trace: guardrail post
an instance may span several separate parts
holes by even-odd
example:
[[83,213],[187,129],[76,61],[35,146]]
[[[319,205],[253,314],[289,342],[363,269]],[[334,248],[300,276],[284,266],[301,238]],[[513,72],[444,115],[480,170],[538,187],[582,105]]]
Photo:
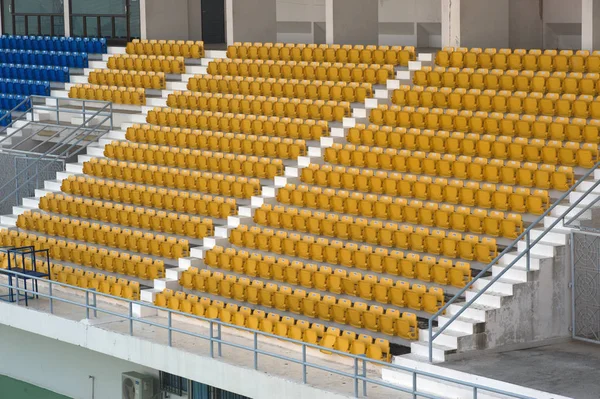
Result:
[[94,317],[97,318],[97,297],[96,290],[94,289],[92,289],[93,293],[93,301],[94,313]]
[[302,363],[303,375],[303,383],[306,384],[307,382],[307,375],[306,356],[306,346],[304,343],[302,346],[302,357],[303,365]]
[[[133,336],[133,302],[129,302],[129,324],[130,336]],[[170,330],[169,331],[170,333]]]
[[364,376],[363,383],[363,396],[367,397],[367,382],[366,380],[367,374],[366,359],[363,359],[363,378]]
[[50,309],[50,313],[53,314],[53,302],[52,285],[52,280],[48,280],[49,286],[49,295]]
[[221,324],[217,324],[218,340],[219,340],[217,348],[218,348],[218,356],[220,357],[222,356],[222,352],[221,335]]
[[354,360],[354,395],[357,399],[359,397],[358,390],[358,357],[355,357]]
[[168,312],[168,346],[171,347],[172,345],[172,314],[170,310]]
[[254,332],[254,369],[257,370],[258,370],[258,352],[257,354],[258,346],[258,336],[256,332]]
[[428,349],[429,362],[431,363],[432,362],[433,352],[433,330],[432,332],[433,326],[432,320],[431,317],[428,321],[428,332],[429,336]]
[[83,123],[84,128],[86,125],[87,127],[86,115],[85,100],[83,100],[82,105]]
[[15,291],[16,293],[16,305],[19,306],[20,299],[19,296],[19,290],[18,277],[17,275],[15,279],[16,287]]
[[414,370],[412,373],[413,379],[413,383],[412,381],[413,387],[413,399],[417,399],[418,398],[417,393],[417,374]]
[[473,387],[473,399],[477,399],[478,395],[478,392],[477,387]]
[[213,321],[209,322],[210,336],[210,354],[211,358],[214,358],[213,332]]
[[113,106],[112,102],[109,103],[110,109],[110,129],[113,130]]
[[527,234],[527,248],[526,269],[528,273],[530,270],[530,253],[531,249],[530,244],[530,231],[528,231]]
[[56,112],[57,124],[60,124],[60,101],[57,97],[56,102]]
[[89,319],[89,291],[87,291],[85,292],[86,302],[86,319]]

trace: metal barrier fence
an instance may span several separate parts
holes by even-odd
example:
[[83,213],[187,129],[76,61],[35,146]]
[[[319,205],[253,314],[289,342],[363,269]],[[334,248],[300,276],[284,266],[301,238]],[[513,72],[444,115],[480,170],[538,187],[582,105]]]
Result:
[[[99,312],[129,321],[129,335],[134,336],[134,322],[168,330],[168,346],[173,347],[173,333],[178,333],[204,340],[210,342],[210,358],[222,357],[222,347],[226,346],[253,353],[253,369],[258,370],[261,356],[274,358],[302,366],[302,382],[308,384],[308,369],[315,369],[351,379],[354,385],[354,396],[358,398],[361,392],[363,396],[367,396],[367,383],[409,394],[414,398],[440,399],[440,397],[421,390],[416,380],[419,376],[458,386],[471,392],[471,398],[476,399],[480,393],[490,393],[504,396],[509,398],[530,399],[531,397],[490,387],[454,379],[443,376],[343,352],[327,348],[327,351],[350,360],[354,367],[351,373],[338,369],[321,365],[310,361],[307,357],[307,348],[320,350],[324,347],[222,322],[217,319],[210,319],[156,306],[150,303],[130,300],[54,281],[36,278],[12,271],[0,270],[0,274],[13,275],[15,284],[0,282],[0,287],[14,290],[19,304],[19,296],[28,295],[36,295],[49,300],[51,314],[54,314],[54,305],[56,301],[84,308],[88,320],[92,311],[95,315]],[[383,367],[396,371],[412,374],[412,388],[407,388],[367,376],[367,365]],[[258,347],[259,337],[266,337],[299,345],[303,359],[300,360]],[[209,335],[201,334],[173,326],[173,315],[184,316],[209,324]],[[167,312],[167,325],[135,316],[133,309],[134,304],[146,308]],[[248,346],[231,341],[222,336],[222,326],[251,334],[253,338],[253,346]],[[125,313],[98,308],[97,296],[125,302],[129,311]],[[85,303],[58,297],[52,293],[55,286],[64,287],[78,291],[85,299]],[[20,286],[18,281],[25,277],[30,280],[42,281],[48,284],[48,293],[36,292]]]
[[[559,216],[556,219],[550,226],[544,228],[538,237],[532,241],[531,238],[531,230],[537,227],[544,226],[544,219],[587,179],[600,165],[600,160],[551,206],[525,229],[516,239],[499,254],[484,268],[463,288],[441,307],[434,315],[430,317],[428,322],[429,348],[429,361],[433,362],[433,348],[434,340],[444,331],[467,309],[482,295],[492,286],[521,259],[526,255],[526,270],[530,272],[531,256],[531,248],[539,242],[555,227],[561,222],[565,221],[573,210],[591,193],[600,185],[600,180],[597,181],[588,189]],[[519,242],[524,239],[527,245],[525,250],[520,253],[468,301],[464,303],[460,309],[442,326],[438,326],[437,332],[433,332],[433,323],[439,316],[444,314],[450,305],[463,297],[465,293],[475,282],[481,278],[486,277],[493,266],[497,265],[498,261],[506,254],[517,248]],[[582,211],[568,221],[569,222],[581,215]],[[591,204],[595,204],[600,197],[599,197]]]

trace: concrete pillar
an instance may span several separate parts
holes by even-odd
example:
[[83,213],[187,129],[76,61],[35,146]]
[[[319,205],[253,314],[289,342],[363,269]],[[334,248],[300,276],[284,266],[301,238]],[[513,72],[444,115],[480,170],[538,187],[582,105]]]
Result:
[[595,50],[600,49],[600,0],[582,0],[582,41],[581,48],[585,50]]
[[235,42],[277,42],[277,29],[276,0],[226,0],[225,7],[226,31],[227,43],[232,44]]
[[326,44],[350,44],[377,45],[379,40],[379,4],[378,0],[326,0],[325,4],[326,16]]
[[505,48],[509,46],[509,0],[442,0],[442,47],[488,47]]
[[70,37],[71,35],[71,31],[70,24],[71,26],[70,13],[70,1],[63,1],[64,22],[64,36],[66,37]]

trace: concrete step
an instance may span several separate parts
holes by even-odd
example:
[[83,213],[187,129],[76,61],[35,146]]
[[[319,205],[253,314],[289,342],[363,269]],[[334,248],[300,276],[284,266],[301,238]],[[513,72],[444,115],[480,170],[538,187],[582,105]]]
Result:
[[[521,283],[526,282],[531,280],[530,276],[534,271],[527,272],[526,267],[514,265],[509,269],[502,275],[501,279],[510,279],[508,280]],[[495,264],[492,268],[492,276],[495,277],[504,271],[506,267],[505,265],[499,266]],[[512,286],[510,289],[503,285],[499,285],[497,290],[494,286],[494,288],[497,292],[501,292],[508,295],[512,295]],[[474,285],[477,289],[481,289],[484,287],[480,285]]]
[[[459,341],[462,337],[466,337],[470,335],[462,332],[449,329],[446,329],[439,335],[433,341],[435,344],[454,349],[457,349],[459,345]],[[428,329],[420,329],[419,334],[419,342],[429,343],[429,333]],[[433,331],[434,335],[438,329],[434,327]]]
[[208,58],[214,59],[221,58],[227,58],[227,54],[226,50],[206,50],[205,53],[205,57]]
[[[513,285],[521,283],[528,280],[513,279],[506,275],[515,268],[514,266],[506,273],[489,288],[490,290],[508,295],[513,295]],[[486,277],[482,277],[473,283],[472,287],[477,290],[481,290],[491,282],[492,278]],[[498,266],[493,266],[492,269]]]
[[[530,266],[531,270],[539,270],[543,263],[549,260],[551,265],[552,258],[547,255],[540,255],[532,253],[530,257]],[[498,265],[507,265],[514,261],[520,253],[514,252],[516,253],[508,253],[501,257],[498,262]],[[527,257],[523,256],[516,262],[515,266],[526,267],[526,258]]]
[[[449,328],[455,331],[459,331],[465,334],[472,334],[476,331],[476,326],[481,323],[479,320],[470,319],[465,316],[461,314],[460,316],[449,324],[448,328]],[[438,318],[438,326],[441,327],[447,325],[452,317],[451,315],[440,315]]]
[[[485,322],[486,318],[486,313],[489,311],[495,310],[495,308],[487,306],[477,304],[473,304],[467,308],[461,315],[469,319],[475,320],[481,322]],[[463,307],[464,303],[454,303],[449,305],[447,309],[446,316],[452,316],[458,313]]]
[[[565,244],[555,244],[550,242],[546,242],[544,238],[543,240],[539,242],[531,247],[531,253],[533,254],[555,256],[555,249],[560,246]],[[518,251],[521,252],[525,251],[527,248],[527,243],[524,241],[518,241]]]
[[[451,352],[455,350],[454,348],[448,347],[435,343],[433,345],[432,357],[434,362],[443,362],[446,356],[446,352]],[[424,342],[417,341],[415,342],[411,342],[411,354],[425,358],[429,358],[429,344]]]
[[[491,307],[500,308],[506,300],[512,296],[488,290],[484,293],[479,296],[474,303],[482,305]],[[477,295],[477,291],[472,290],[466,292],[466,301],[469,302]],[[454,329],[459,329],[458,327]]]
[[205,74],[207,73],[207,68],[206,66],[192,65],[193,66],[187,65],[185,71],[186,74],[192,74],[196,75]]

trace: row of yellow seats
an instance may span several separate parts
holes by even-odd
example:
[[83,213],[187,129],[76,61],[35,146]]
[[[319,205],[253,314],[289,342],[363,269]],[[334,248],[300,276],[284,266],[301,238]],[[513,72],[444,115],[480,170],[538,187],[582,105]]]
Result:
[[106,276],[103,274],[70,267],[57,264],[52,265],[52,279],[56,281],[85,289],[92,289],[96,291],[114,296],[132,300],[140,300],[140,282],[127,280],[123,278],[118,279],[113,276]]
[[409,61],[416,59],[415,47],[409,46],[377,46],[347,45],[309,44],[305,45],[288,43],[235,43],[227,48],[227,57],[231,59],[250,59],[319,62],[330,62],[398,65],[407,66]]
[[50,193],[40,199],[40,209],[50,212],[79,217],[130,227],[146,229],[169,234],[183,235],[200,239],[215,234],[212,219],[183,215],[161,211],[157,212],[153,209],[147,209],[139,207],[127,206],[110,202],[94,201],[90,199],[75,198],[70,196]]
[[[495,239],[487,237],[480,238],[473,235],[467,235],[463,236],[459,233],[451,232],[447,233],[443,230],[429,230],[429,228],[400,225],[393,222],[369,221],[365,219],[355,219],[349,216],[342,217],[341,220],[327,219],[322,215],[308,211],[308,215],[301,214],[297,216],[304,219],[304,225],[300,231],[316,235],[382,246],[429,253],[451,257],[459,257],[469,260],[477,259],[482,262],[489,262],[497,253],[497,244]],[[272,224],[273,214],[282,215],[277,211],[266,209],[257,209],[254,218],[255,223],[263,226],[276,228],[277,222]]]
[[[205,269],[190,268],[181,275],[180,284],[185,287],[199,291],[234,299],[276,308],[285,311],[297,305],[303,310],[313,307],[318,294],[312,293],[307,297],[310,302],[306,307],[303,303],[298,303],[297,299],[289,300],[284,293],[291,293],[290,287],[282,286],[277,294],[276,284],[269,283],[266,287],[260,285],[262,281],[254,280],[251,284],[249,279],[244,277],[238,278],[234,275],[225,275],[220,272],[215,272]],[[357,297],[367,300],[374,300],[383,304],[390,304],[400,307],[406,307],[409,302],[415,305],[415,299],[423,295],[423,286],[415,283],[411,289],[409,282],[403,281],[394,281],[388,278],[379,279],[374,275],[366,275],[364,280],[361,273],[352,272],[349,277],[342,277],[336,276],[340,293]],[[301,285],[312,289],[312,278],[314,270],[308,269],[303,269],[299,272]],[[432,286],[430,293],[443,298],[443,290]],[[352,307],[351,302],[345,299],[339,299],[338,304],[347,307]],[[333,297],[327,295],[322,301],[326,303],[333,302]],[[430,268],[422,272],[427,274],[427,278],[431,279]],[[325,283],[328,275],[320,275]],[[447,269],[440,269],[445,278]],[[265,263],[263,270],[268,269],[269,265]],[[302,293],[306,296],[303,289],[296,289]],[[323,290],[328,291],[326,285]],[[415,310],[423,310],[419,308]]]
[[324,165],[312,175],[314,180],[304,181],[303,177],[310,177],[309,173],[303,173],[309,168],[304,168],[300,178],[304,183],[366,193],[382,194],[390,196],[396,196],[471,206],[478,206],[486,209],[491,208],[503,211],[511,210],[520,213],[527,212],[537,214],[542,214],[549,204],[550,199],[547,190],[531,190],[527,188],[515,188],[506,185],[482,184],[475,182],[465,182],[461,180],[448,180],[444,178],[436,178],[435,182],[430,176],[401,175],[395,174],[388,175],[380,171],[381,176],[373,175],[372,171],[341,167],[332,168]]
[[[553,165],[531,165],[534,169],[526,168],[528,172],[520,173],[524,167],[521,162],[504,160],[465,156],[457,156],[450,154],[443,155],[433,152],[429,152],[402,150],[385,149],[374,147],[335,144],[326,149],[324,160],[330,163],[362,168],[379,169],[398,172],[465,179],[512,185],[523,183],[545,189],[554,188],[565,192],[574,182],[574,170],[570,167],[557,167]],[[311,170],[307,168],[302,171],[310,174]],[[307,175],[306,180],[315,179]]]
[[[378,197],[372,194],[354,193],[350,194],[346,191],[336,192],[330,189],[323,191],[316,187],[309,190],[308,186],[289,185],[278,189],[277,199],[284,204],[303,207],[307,206],[326,211],[331,211],[365,217],[382,219],[454,230],[494,236],[501,236],[514,239],[523,231],[523,223],[520,215],[495,211],[488,212],[483,209],[475,209],[459,206],[456,210],[453,205],[433,203],[429,202],[424,204],[418,200],[413,200],[409,202],[403,198],[392,198],[388,196]],[[304,220],[295,216],[300,212],[295,208],[288,208],[278,218],[274,218],[270,223],[279,223],[284,228],[302,231],[305,224]],[[331,214],[326,218],[333,218]]]
[[78,84],[71,87],[68,94],[69,98],[77,98],[82,99],[113,102],[117,104],[138,105],[145,105],[146,103],[145,89],[130,87],[105,86],[85,84]]
[[[283,175],[284,164],[282,160],[273,158],[240,155],[225,153],[217,153],[209,151],[192,150],[184,149],[179,153],[176,148],[169,147],[141,149],[146,144],[142,144],[136,151],[135,161],[150,164],[173,166],[190,169],[207,170],[246,176],[271,179],[277,176]],[[130,159],[125,153],[127,148],[132,149],[127,142],[120,142],[121,145],[106,144],[104,155],[108,157],[121,160]]]
[[216,93],[182,92],[177,91],[168,95],[167,106],[174,108],[180,108],[204,111],[249,114],[270,116],[331,121],[342,121],[344,117],[350,116],[351,112],[350,103],[344,102],[314,100],[306,100],[271,97],[260,97]]
[[[318,317],[327,321],[333,321],[342,324],[351,324],[356,327],[361,328],[365,327],[373,331],[381,331],[377,318],[384,313],[384,309],[378,305],[368,305],[361,302],[353,302],[347,299],[340,299],[330,295],[322,296],[315,292],[308,293],[302,289],[293,289],[287,286],[279,286],[273,283],[264,284],[260,279],[251,281],[246,278],[203,269],[194,273],[192,280],[192,286],[195,290],[254,304],[300,314],[309,317]],[[388,284],[384,284],[364,282],[355,294],[363,299],[372,300],[376,294],[380,302],[401,307],[409,307],[416,310],[424,310],[432,313],[444,303],[444,294],[442,288],[432,287],[428,290],[422,284],[415,284],[411,288],[408,283],[396,285],[390,280]],[[369,315],[364,313],[374,313],[375,317]],[[379,292],[374,295],[373,290]]]
[[163,72],[127,71],[128,70],[119,71],[121,70],[100,69],[89,72],[89,83],[97,85],[120,86],[141,88],[148,89],[154,89],[158,90],[166,88],[166,80]]
[[388,79],[394,78],[394,67],[387,65],[381,66],[377,64],[326,64],[299,62],[291,62],[253,61],[249,60],[244,62],[219,59],[209,62],[207,72],[212,75],[224,75],[263,78],[309,80],[341,82],[351,82],[377,84],[386,84]]
[[34,212],[27,211],[17,217],[17,226],[26,230],[32,230],[41,232],[51,236],[65,237],[70,239],[137,252],[150,255],[176,259],[187,256],[189,252],[189,240],[147,233],[137,230],[133,231],[117,227],[84,221]]
[[171,188],[190,191],[197,191],[214,195],[221,195],[247,199],[255,195],[259,195],[261,191],[260,180],[256,178],[249,178],[242,176],[234,176],[217,173],[182,170],[175,168],[158,167],[151,165],[131,163],[102,159],[98,160],[94,159],[84,165],[84,173],[95,177],[119,180],[141,184]]
[[392,99],[393,104],[400,106],[422,107],[429,108],[448,108],[456,110],[462,110],[505,113],[553,116],[568,118],[572,117],[586,119],[600,119],[600,100],[591,96],[585,95],[563,94],[549,93],[545,95],[538,93],[515,92],[486,90],[482,92],[476,89],[468,90],[443,88],[439,90],[434,87],[423,89],[414,89],[409,86],[404,86],[393,92]]
[[363,103],[365,99],[373,95],[372,85],[368,83],[319,81],[256,78],[236,76],[204,75],[198,75],[193,77],[188,81],[187,88],[192,91],[215,93],[222,93],[272,97],[282,97],[314,100],[359,102]]
[[122,54],[118,55],[112,55],[107,62],[108,69],[129,70],[152,72],[162,72],[166,74],[181,74],[185,73],[185,62],[183,57],[163,56],[129,55],[127,54]]
[[[168,138],[173,140],[166,144],[179,147],[237,154],[243,155],[287,159],[296,159],[300,156],[306,155],[307,146],[304,140],[298,140],[283,138],[240,134],[193,130],[188,132],[171,132],[174,134],[167,134]],[[135,134],[135,130],[132,129],[127,132],[126,137],[129,141],[136,142],[137,138]],[[141,136],[143,145],[149,141],[143,136]],[[142,135],[150,130],[139,129]]]
[[[328,266],[318,266],[314,264],[297,261],[290,262],[287,258],[268,256],[263,256],[259,253],[250,254],[246,251],[238,251],[233,248],[225,248],[216,246],[204,254],[204,263],[208,266],[254,277],[285,282],[291,284],[340,294],[344,293],[354,296],[358,296],[358,285],[364,283],[373,284],[380,283],[389,287],[394,285],[393,280],[387,277],[379,278],[371,274],[364,276],[359,272],[348,272],[344,269],[339,268],[334,270]],[[386,272],[386,266],[396,275],[419,279],[425,281],[445,285],[449,284],[461,288],[472,279],[470,265],[465,262],[453,262],[443,258],[439,262],[434,258],[426,255],[421,261],[419,255],[408,258],[401,258],[399,267],[395,258],[385,259],[383,272]],[[186,288],[192,289],[194,274],[183,272],[179,283]],[[395,285],[409,289],[409,283],[404,281],[397,281]],[[383,304],[391,301],[384,296],[379,296]],[[399,300],[404,300],[404,294],[396,296]],[[375,300],[379,301],[377,296]]]
[[205,130],[261,135],[295,138],[300,138],[306,140],[317,140],[329,134],[329,127],[326,121],[320,121],[301,119],[297,118],[293,119],[289,118],[269,117],[262,115],[255,115],[224,113],[215,113],[207,111],[197,111],[157,107],[147,113],[147,122],[154,125]]
[[[385,126],[358,124],[354,127],[349,129],[345,139],[352,144],[377,147],[423,151],[428,152],[447,153],[455,155],[477,156],[486,158],[509,159],[519,161],[539,162],[541,148],[547,145],[554,146],[553,142],[569,140],[568,148],[574,147],[573,143],[590,143],[597,144],[600,140],[599,127],[594,125],[588,125],[553,123],[547,125],[542,122],[535,122],[531,125],[528,121],[518,120],[515,125],[515,132],[521,137],[472,133],[437,131],[427,129],[405,128],[394,128]],[[567,146],[567,142],[560,145]]]
[[557,54],[556,52],[542,53],[538,51],[531,50],[529,51],[517,49],[510,53],[504,52],[491,53],[487,49],[484,52],[471,50],[466,52],[460,51],[450,51],[442,50],[437,53],[435,59],[436,64],[444,67],[471,68],[477,68],[511,70],[551,71],[555,70],[560,71],[589,72],[596,73],[600,72],[600,55],[596,54],[588,55],[567,53]]
[[595,73],[591,74],[555,72],[551,73],[544,71],[537,72],[529,71],[520,71],[485,70],[481,69],[475,70],[467,68],[463,69],[453,68],[440,70],[426,67],[414,72],[413,79],[414,86],[424,86],[487,90],[500,90],[564,94],[577,94],[596,95],[600,94],[599,75]]
[[[347,330],[343,332],[335,326],[326,328],[321,324],[313,323],[303,320],[296,320],[290,316],[282,317],[275,313],[267,313],[257,309],[253,310],[247,307],[210,299],[179,291],[164,290],[155,297],[154,305],[210,319],[218,319],[222,322],[228,324],[296,340],[323,347],[322,353],[331,354],[329,350],[333,349],[381,361],[390,361],[391,357],[389,344],[388,340],[378,338],[374,340],[369,335],[363,334],[358,335],[354,332]],[[387,335],[398,335],[410,339],[416,339],[417,332],[416,315],[406,312],[401,317],[398,311],[391,311],[383,317],[386,328],[389,324],[393,330]]]
[[276,157],[284,159],[295,159],[299,156],[306,154],[306,144],[304,140],[252,135],[217,132],[205,130],[197,130],[173,128],[163,128],[153,129],[153,126],[136,124],[127,128],[125,139],[134,142],[197,149],[204,149],[215,151],[229,152],[250,155]]
[[148,55],[179,56],[186,58],[194,58],[196,59],[203,58],[205,53],[203,41],[163,40],[146,40],[134,39],[126,45],[126,54]]
[[116,251],[109,251],[104,248],[98,248],[82,244],[77,244],[43,236],[38,236],[34,234],[19,233],[14,230],[0,230],[0,242],[5,246],[33,246],[37,249],[48,249],[50,258],[60,261],[64,261],[120,274],[124,274],[150,280],[164,277],[164,262],[160,260],[155,260],[125,253],[120,253]]
[[161,209],[196,215],[209,216],[215,218],[225,219],[229,216],[237,214],[237,205],[235,199],[200,194],[174,190],[158,189],[141,185],[117,183],[100,179],[70,176],[62,182],[61,190],[67,194],[81,195],[86,197],[135,205]]
[[[339,264],[350,267],[353,263],[362,263],[366,269],[372,254],[377,256],[375,263],[381,262],[388,253],[385,248],[373,248],[367,245],[363,245],[359,248],[358,244],[333,240],[295,233],[288,233],[280,230],[264,229],[255,226],[251,227],[242,224],[230,232],[229,241],[235,246],[272,252],[279,254],[333,264]],[[412,234],[412,226],[403,226],[407,227],[393,236],[399,236],[398,243],[404,249],[411,249],[420,252],[427,252],[426,238],[433,238],[431,249],[439,253],[443,252],[445,256],[485,262],[490,262],[496,249],[490,246],[494,240],[484,238],[480,241],[478,237],[469,235],[462,241],[458,240],[459,234],[452,234],[448,237],[455,237],[457,240],[442,238],[440,231],[440,236],[430,237],[428,229],[419,229],[420,234]],[[443,239],[445,248],[440,249],[440,243]]]

